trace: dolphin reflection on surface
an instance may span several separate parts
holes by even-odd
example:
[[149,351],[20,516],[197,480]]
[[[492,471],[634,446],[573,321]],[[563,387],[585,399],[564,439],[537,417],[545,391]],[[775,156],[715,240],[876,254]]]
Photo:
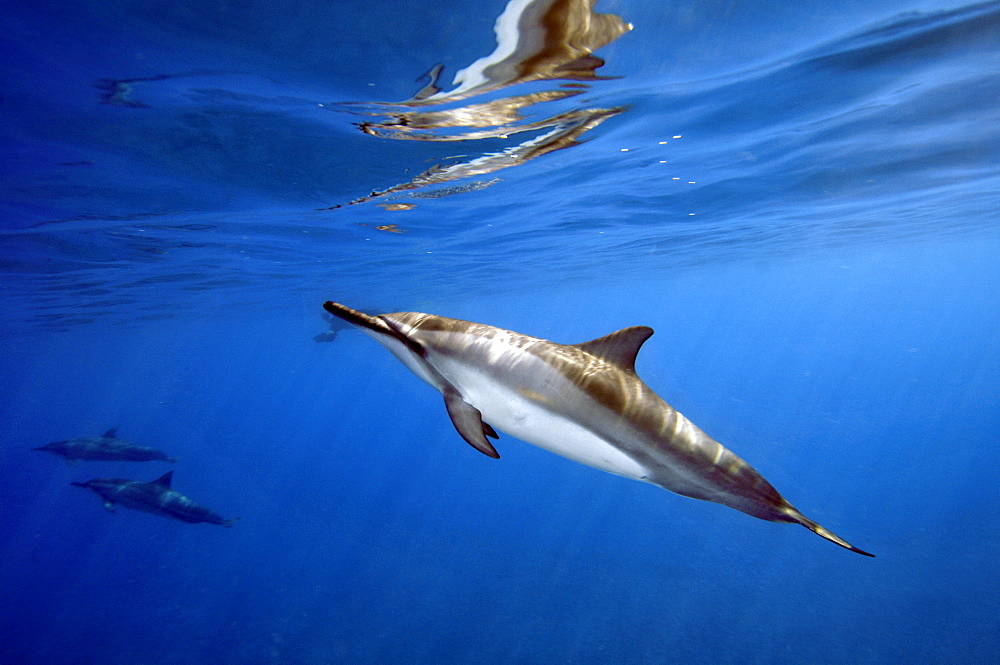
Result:
[[[350,201],[351,205],[459,179],[492,173],[578,143],[581,136],[606,120],[627,110],[626,106],[563,109],[526,122],[521,111],[537,104],[565,101],[588,90],[591,82],[605,80],[595,73],[605,62],[592,53],[633,29],[617,15],[595,13],[592,8],[596,0],[510,0],[495,24],[496,49],[458,72],[454,78],[455,89],[445,92],[437,84],[444,66],[436,64],[427,75],[431,81],[409,100],[394,103],[334,104],[330,108],[379,118],[358,123],[359,130],[370,136],[398,140],[441,141],[465,141],[492,138],[506,139],[524,133],[536,134],[500,151],[485,153],[466,161],[432,167],[410,180]],[[536,91],[455,106],[457,103],[523,83],[540,81],[563,81],[558,88]]]

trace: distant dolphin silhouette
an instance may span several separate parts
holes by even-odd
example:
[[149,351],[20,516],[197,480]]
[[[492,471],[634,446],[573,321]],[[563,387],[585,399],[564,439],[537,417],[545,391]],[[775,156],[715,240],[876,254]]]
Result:
[[115,512],[115,504],[129,508],[190,523],[208,523],[231,527],[238,518],[226,520],[211,510],[198,504],[171,488],[172,470],[150,483],[124,479],[94,479],[84,482],[72,482],[71,485],[91,490],[102,498],[105,508],[110,512]]
[[150,447],[130,443],[117,438],[117,429],[113,428],[104,433],[101,437],[85,437],[53,442],[33,449],[34,450],[52,453],[63,457],[72,463],[78,460],[95,461],[152,461],[157,460],[171,462],[175,462],[176,458],[168,456],[161,451]]
[[573,345],[559,344],[491,326],[415,312],[371,316],[334,302],[325,302],[324,309],[358,327],[386,347],[415,374],[441,392],[452,423],[467,442],[491,458],[500,456],[486,437],[499,438],[492,424],[527,442],[586,465],[629,478],[647,482],[684,496],[720,503],[763,520],[800,524],[833,543],[868,557],[873,555],[853,546],[800,513],[750,465],[715,441],[654,393],[636,374],[634,363],[641,345],[654,333],[649,327],[629,327],[592,341]]

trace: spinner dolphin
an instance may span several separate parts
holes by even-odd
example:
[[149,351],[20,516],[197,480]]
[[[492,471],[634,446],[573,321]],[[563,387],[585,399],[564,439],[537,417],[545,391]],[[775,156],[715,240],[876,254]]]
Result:
[[87,489],[98,495],[109,512],[115,512],[116,505],[190,523],[208,523],[230,527],[240,518],[224,519],[213,511],[193,501],[186,496],[171,488],[173,470],[150,482],[144,482],[120,478],[94,479],[84,482],[72,482],[71,485]]
[[333,302],[326,302],[323,308],[378,340],[414,373],[443,394],[447,411],[459,434],[476,449],[492,458],[500,457],[489,438],[498,439],[497,429],[564,457],[601,470],[648,483],[688,497],[719,503],[764,520],[799,524],[839,546],[872,557],[806,517],[792,505],[753,467],[710,437],[652,391],[635,373],[635,360],[640,347],[654,332],[649,327],[629,327],[585,343],[564,345],[491,326],[416,312],[369,315]]
[[115,461],[149,461],[158,460],[174,463],[176,459],[157,449],[128,442],[117,438],[117,428],[112,428],[99,437],[87,437],[56,441],[33,449],[39,451],[48,452],[63,457],[69,462],[75,464],[80,460]]

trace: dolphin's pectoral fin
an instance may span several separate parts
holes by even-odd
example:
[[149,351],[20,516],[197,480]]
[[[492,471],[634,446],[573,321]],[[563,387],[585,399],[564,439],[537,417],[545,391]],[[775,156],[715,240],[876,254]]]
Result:
[[114,513],[116,512],[115,507],[113,503],[109,501],[105,501],[104,506],[108,512]]
[[471,445],[484,454],[493,458],[500,458],[499,454],[486,437],[499,438],[493,428],[482,421],[481,412],[463,399],[459,393],[453,389],[444,391],[445,404],[450,417],[459,434]]

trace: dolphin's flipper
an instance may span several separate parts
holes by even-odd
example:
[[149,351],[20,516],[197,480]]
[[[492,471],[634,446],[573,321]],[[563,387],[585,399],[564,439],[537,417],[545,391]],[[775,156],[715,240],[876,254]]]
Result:
[[113,428],[108,430],[103,434],[103,438],[117,438],[117,428]]
[[450,417],[459,434],[471,445],[484,454],[493,458],[500,458],[499,454],[486,437],[488,435],[494,438],[499,438],[493,428],[482,421],[481,412],[463,399],[455,389],[444,391],[445,404]]
[[109,501],[105,501],[104,506],[108,512],[115,513],[116,511],[115,507],[113,503]]

